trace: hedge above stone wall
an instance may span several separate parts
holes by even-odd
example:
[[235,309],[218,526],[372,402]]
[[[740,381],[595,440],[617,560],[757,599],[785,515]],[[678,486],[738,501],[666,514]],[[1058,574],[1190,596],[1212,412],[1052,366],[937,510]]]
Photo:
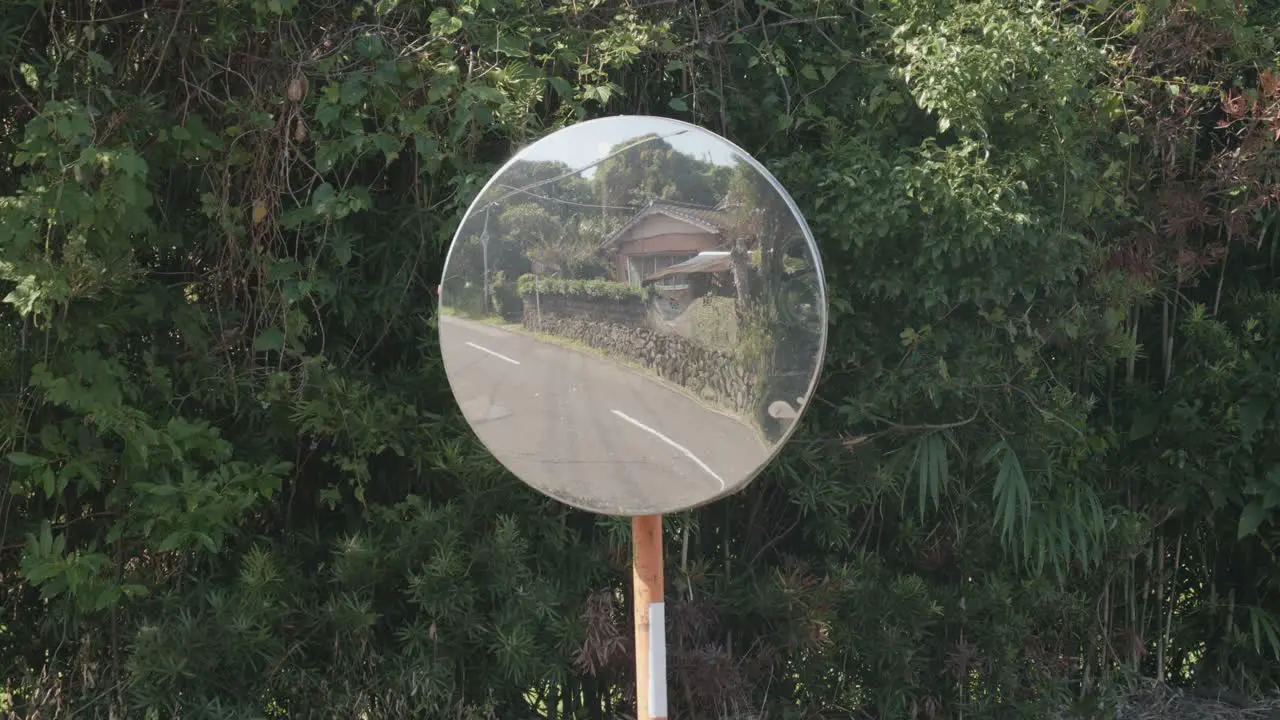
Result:
[[626,283],[604,280],[575,280],[550,277],[538,277],[532,274],[523,274],[518,281],[518,290],[521,295],[533,296],[536,290],[539,295],[559,295],[607,300],[648,299],[654,291],[651,287],[639,288]]

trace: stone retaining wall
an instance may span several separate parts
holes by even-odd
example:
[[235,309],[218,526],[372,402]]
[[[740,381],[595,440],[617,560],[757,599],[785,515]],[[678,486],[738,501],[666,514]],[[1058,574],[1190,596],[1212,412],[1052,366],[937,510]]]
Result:
[[597,304],[582,300],[548,303],[548,296],[542,296],[540,314],[531,295],[524,298],[524,326],[528,329],[578,341],[609,354],[636,362],[663,378],[685,388],[704,400],[729,410],[750,415],[755,415],[756,379],[752,373],[741,367],[726,352],[710,349],[678,335],[660,332],[644,325],[646,315],[643,303],[639,304],[638,322],[626,311],[619,311],[617,301]]

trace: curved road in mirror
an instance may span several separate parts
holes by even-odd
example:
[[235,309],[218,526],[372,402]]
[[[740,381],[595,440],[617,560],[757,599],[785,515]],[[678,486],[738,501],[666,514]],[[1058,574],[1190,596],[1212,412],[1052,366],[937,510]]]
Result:
[[749,481],[770,454],[751,427],[716,411],[642,373],[601,357],[543,342],[531,336],[447,315],[440,315],[441,347],[452,388],[466,419],[496,458],[524,481],[545,494],[581,509],[609,514],[663,514],[698,505],[727,494]]

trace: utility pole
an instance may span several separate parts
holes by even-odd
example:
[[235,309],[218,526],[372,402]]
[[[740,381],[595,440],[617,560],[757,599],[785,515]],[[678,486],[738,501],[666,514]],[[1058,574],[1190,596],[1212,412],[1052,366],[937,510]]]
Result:
[[488,258],[489,238],[488,226],[489,218],[489,208],[485,209],[484,222],[481,236],[483,260],[483,313],[488,316],[490,305],[489,263]]

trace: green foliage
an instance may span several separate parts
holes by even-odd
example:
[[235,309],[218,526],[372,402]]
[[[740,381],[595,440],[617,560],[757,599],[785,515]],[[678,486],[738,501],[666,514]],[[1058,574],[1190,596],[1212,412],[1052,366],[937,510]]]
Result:
[[959,136],[990,136],[993,132],[1006,139],[1040,136],[1042,140],[1062,142],[1064,132],[1075,136],[1073,108],[1081,94],[1104,68],[1105,56],[1102,49],[1089,41],[1079,25],[1058,22],[1059,9],[1054,3],[992,0],[954,5],[909,0],[896,9],[902,21],[893,31],[894,52],[900,59],[900,72],[919,108],[937,115],[939,133],[947,133],[952,127]]
[[513,320],[517,319],[522,309],[521,299],[514,291],[504,272],[499,270],[490,277],[490,286],[491,300],[498,315]]
[[598,201],[609,206],[628,206],[639,208],[656,199],[705,206],[715,206],[724,195],[728,174],[727,170],[676,150],[666,141],[654,135],[630,139],[624,146],[611,148],[610,153],[626,150],[612,156],[600,165],[593,180],[598,189]]
[[[575,120],[613,113],[673,113],[723,133],[758,157],[788,186],[819,240],[831,297],[828,360],[802,426],[778,459],[743,493],[667,521],[669,638],[673,715],[706,719],[735,708],[791,718],[835,708],[840,715],[1046,717],[1079,695],[1100,704],[1132,675],[1264,691],[1280,681],[1280,445],[1280,291],[1277,276],[1275,14],[1229,2],[1069,3],[787,0],[778,3],[462,2],[447,6],[249,1],[168,4],[137,13],[29,0],[9,3],[0,24],[0,60],[14,72],[0,87],[0,371],[9,391],[0,394],[0,653],[5,701],[17,716],[170,717],[598,718],[627,715],[631,689],[626,522],[574,513],[520,485],[469,432],[447,389],[431,310],[447,244],[487,178],[523,143]],[[471,217],[456,251],[478,267],[482,224],[540,242],[490,248],[495,298],[533,293],[528,250],[570,266],[616,227],[618,217],[573,217],[566,203],[529,197],[490,217]],[[688,163],[680,187],[644,186],[629,155],[600,170],[614,202],[752,192],[742,177]],[[540,278],[541,292],[625,302],[646,292],[619,283]],[[599,202],[591,184],[578,180],[538,188],[552,200]],[[484,288],[450,288],[442,296],[479,313]],[[564,171],[549,162],[519,169],[531,183]],[[794,339],[767,337],[781,366]],[[658,145],[643,162],[685,163]]]
[[546,295],[555,295],[613,301],[623,301],[637,299],[646,299],[652,295],[653,291],[652,287],[636,287],[627,283],[604,280],[575,280],[552,277],[538,277],[532,274],[521,275],[518,282],[520,296],[531,297],[537,292]]

